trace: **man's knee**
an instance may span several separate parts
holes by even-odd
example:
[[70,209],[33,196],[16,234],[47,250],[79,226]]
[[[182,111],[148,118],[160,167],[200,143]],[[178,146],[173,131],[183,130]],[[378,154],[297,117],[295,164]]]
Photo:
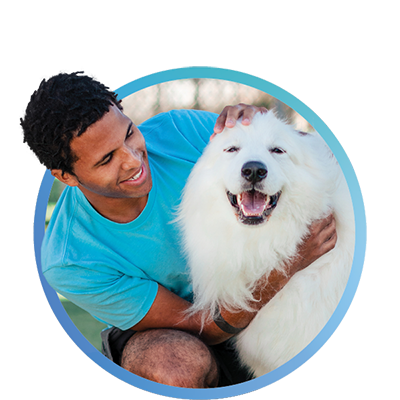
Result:
[[215,360],[207,346],[200,340],[194,336],[188,333],[176,330],[168,329],[155,329],[136,333],[128,342],[125,347],[122,355],[121,366],[131,372],[148,379],[168,385],[174,386],[195,388],[210,387],[216,386],[218,379],[218,374],[217,365]]

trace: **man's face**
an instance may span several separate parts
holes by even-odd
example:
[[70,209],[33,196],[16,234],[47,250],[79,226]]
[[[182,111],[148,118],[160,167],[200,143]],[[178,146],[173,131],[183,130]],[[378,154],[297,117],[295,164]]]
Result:
[[73,165],[73,171],[81,189],[85,194],[99,199],[99,195],[109,198],[142,198],[147,196],[152,186],[152,182],[144,136],[128,117],[123,114],[116,106],[111,106],[108,112],[98,121],[90,126],[81,136],[74,138],[71,142],[71,150],[78,159]]

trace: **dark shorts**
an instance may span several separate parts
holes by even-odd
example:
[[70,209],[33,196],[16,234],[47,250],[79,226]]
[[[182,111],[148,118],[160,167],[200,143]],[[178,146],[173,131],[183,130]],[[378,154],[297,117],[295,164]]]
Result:
[[[228,386],[241,383],[250,380],[251,377],[246,369],[239,364],[237,357],[237,353],[228,341],[223,343],[209,347],[217,362],[220,376],[218,387]],[[127,342],[135,333],[135,331],[128,330],[124,331],[114,327],[105,330],[101,332],[102,344],[102,353],[108,358],[117,364],[120,365],[123,348]]]

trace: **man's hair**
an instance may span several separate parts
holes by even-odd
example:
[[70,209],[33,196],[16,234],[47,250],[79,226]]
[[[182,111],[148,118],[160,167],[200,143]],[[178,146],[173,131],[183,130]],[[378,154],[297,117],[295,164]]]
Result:
[[82,71],[69,74],[61,73],[41,82],[40,86],[32,95],[27,107],[24,119],[20,118],[24,134],[24,140],[34,152],[40,161],[49,169],[60,169],[62,173],[67,172],[73,174],[73,164],[77,159],[71,150],[70,145],[71,140],[85,132],[90,125],[98,121],[109,109],[110,105],[115,105],[122,110],[122,106],[115,93],[99,82],[88,76],[81,75]]

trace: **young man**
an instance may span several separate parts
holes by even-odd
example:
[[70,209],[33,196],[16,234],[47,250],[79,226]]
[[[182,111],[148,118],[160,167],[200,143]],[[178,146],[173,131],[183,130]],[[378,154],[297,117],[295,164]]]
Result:
[[226,107],[219,117],[212,113],[183,110],[160,114],[137,127],[123,114],[121,105],[113,92],[92,78],[75,73],[57,75],[42,83],[32,96],[22,123],[25,141],[54,176],[67,185],[55,209],[42,246],[42,265],[44,276],[55,290],[112,327],[102,333],[104,354],[127,370],[151,380],[170,385],[194,388],[231,385],[249,379],[245,370],[236,364],[235,353],[225,341],[249,324],[259,310],[299,271],[333,248],[336,241],[335,221],[332,216],[312,224],[308,238],[299,249],[297,258],[288,265],[286,275],[274,273],[262,280],[254,293],[253,312],[238,310],[232,312],[222,309],[220,317],[202,327],[200,315],[184,316],[192,298],[191,286],[179,245],[179,233],[172,221],[187,177],[210,138],[211,133],[217,134],[226,125],[234,125],[241,115],[244,124],[250,123],[255,113],[267,110],[245,105]]

